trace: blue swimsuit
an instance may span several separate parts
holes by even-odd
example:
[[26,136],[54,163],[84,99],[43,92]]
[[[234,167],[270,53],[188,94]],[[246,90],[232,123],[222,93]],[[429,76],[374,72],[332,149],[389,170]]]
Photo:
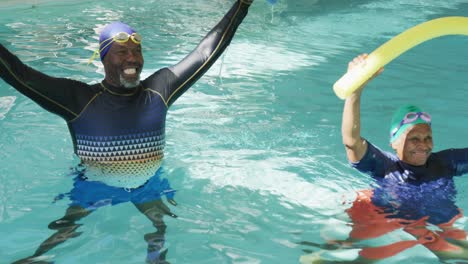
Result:
[[456,190],[453,177],[462,175],[468,172],[468,149],[450,149],[430,154],[425,166],[414,166],[407,164],[402,161],[395,155],[391,153],[383,151],[368,142],[368,147],[367,152],[361,160],[351,165],[362,172],[370,175],[377,181],[378,186],[374,191],[372,202],[376,205],[383,208],[393,217],[413,220],[417,220],[424,216],[429,216],[429,223],[438,224],[447,222],[460,212],[455,204]]

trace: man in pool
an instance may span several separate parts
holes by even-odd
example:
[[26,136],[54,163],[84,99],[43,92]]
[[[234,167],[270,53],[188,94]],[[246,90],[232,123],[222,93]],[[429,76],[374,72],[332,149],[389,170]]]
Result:
[[144,80],[140,80],[143,64],[142,45],[143,37],[128,25],[121,22],[115,22],[108,25],[100,33],[98,53],[104,66],[105,77],[102,82],[92,85],[69,79],[51,77],[27,66],[0,44],[0,77],[14,88],[37,103],[45,109],[65,119],[72,137],[74,150],[81,162],[74,180],[74,187],[69,194],[72,202],[64,217],[51,223],[49,227],[57,232],[42,243],[33,256],[17,262],[34,262],[35,258],[42,255],[60,243],[79,234],[76,230],[79,226],[76,222],[101,206],[131,201],[137,208],[151,220],[158,232],[144,235],[148,245],[147,261],[153,263],[165,263],[164,236],[166,226],[162,220],[164,214],[176,217],[161,200],[162,195],[167,194],[169,200],[174,206],[173,193],[166,180],[160,179],[164,145],[166,112],[171,105],[209,69],[230,43],[238,27],[244,19],[253,0],[237,0],[220,22],[213,28],[192,52],[176,65],[159,70]]
[[[431,116],[415,105],[403,105],[393,115],[390,128],[390,145],[397,154],[384,151],[375,146],[367,140],[361,137],[360,110],[361,93],[366,84],[364,84],[347,98],[344,105],[342,121],[342,137],[348,160],[354,168],[373,177],[379,185],[373,190],[360,191],[356,200],[347,212],[353,222],[353,226],[349,241],[356,241],[378,237],[396,229],[402,229],[415,237],[417,240],[403,241],[384,246],[361,249],[357,262],[362,263],[392,256],[414,245],[423,245],[444,261],[450,259],[468,259],[468,249],[465,231],[452,226],[455,220],[461,217],[461,211],[455,204],[456,191],[453,177],[468,173],[468,148],[460,149],[449,149],[433,153],[432,124]],[[348,72],[365,65],[367,54],[362,54],[351,61],[348,66]],[[437,225],[439,230],[429,229],[426,225]],[[379,75],[384,69],[380,69],[373,77]]]

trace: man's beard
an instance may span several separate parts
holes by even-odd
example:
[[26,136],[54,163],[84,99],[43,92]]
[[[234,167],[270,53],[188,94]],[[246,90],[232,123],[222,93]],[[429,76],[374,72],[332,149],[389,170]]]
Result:
[[140,76],[138,76],[137,80],[133,81],[127,81],[121,74],[120,76],[120,82],[122,86],[128,89],[134,88],[140,84]]

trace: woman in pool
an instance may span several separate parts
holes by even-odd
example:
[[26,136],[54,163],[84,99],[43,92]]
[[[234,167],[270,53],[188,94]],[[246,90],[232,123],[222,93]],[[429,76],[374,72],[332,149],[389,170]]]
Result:
[[[343,110],[342,129],[342,136],[348,160],[354,168],[373,177],[379,185],[373,190],[361,191],[353,205],[347,212],[354,224],[348,241],[356,241],[378,237],[396,229],[402,229],[414,236],[417,240],[403,241],[384,246],[365,248],[360,251],[358,262],[367,262],[392,256],[412,246],[420,244],[429,249],[442,260],[457,259],[468,259],[468,249],[465,230],[454,228],[453,223],[462,216],[460,209],[455,205],[456,193],[453,177],[468,173],[468,148],[458,149],[450,149],[433,152],[432,125],[431,116],[415,105],[404,105],[395,112],[391,122],[389,135],[390,145],[394,150],[395,154],[380,149],[361,136],[360,107],[361,94],[366,84],[364,84],[346,99]],[[367,54],[362,54],[351,61],[348,66],[348,70],[365,65]],[[435,224],[441,230],[433,231],[426,227]],[[384,69],[380,69],[373,77],[381,73]]]

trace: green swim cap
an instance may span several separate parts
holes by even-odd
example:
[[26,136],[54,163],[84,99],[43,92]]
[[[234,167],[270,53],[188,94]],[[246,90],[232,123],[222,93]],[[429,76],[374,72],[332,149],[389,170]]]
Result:
[[[404,133],[408,129],[414,125],[419,124],[431,124],[430,116],[422,111],[422,109],[414,105],[409,104],[401,107],[394,113],[391,121],[390,132],[390,143],[392,143]],[[413,115],[413,118],[408,118],[406,115],[409,113],[418,113],[417,115]],[[400,126],[403,120],[405,120],[403,124]]]

